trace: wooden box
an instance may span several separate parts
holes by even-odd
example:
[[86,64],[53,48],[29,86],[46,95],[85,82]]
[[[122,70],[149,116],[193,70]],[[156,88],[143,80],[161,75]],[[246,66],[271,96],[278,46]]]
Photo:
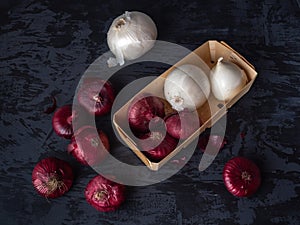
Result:
[[[128,110],[131,100],[121,107],[113,116],[113,123],[121,138],[126,144],[140,159],[149,169],[155,171],[160,168],[180,151],[187,146],[206,129],[211,127],[221,118],[226,114],[228,109],[234,105],[239,99],[249,91],[255,80],[257,75],[254,66],[249,63],[246,59],[228,45],[226,43],[213,40],[209,40],[203,44],[167,70],[162,74],[137,93],[137,95],[144,93],[149,93],[164,99],[163,88],[165,79],[174,68],[187,63],[202,67],[204,62],[210,70],[216,63],[218,58],[221,57],[238,65],[247,74],[248,81],[245,87],[233,98],[226,102],[222,102],[216,99],[211,92],[208,100],[204,105],[197,109],[202,125],[199,129],[192,134],[189,138],[179,144],[176,149],[159,162],[152,162],[142,153],[134,139],[127,134],[126,130],[128,131],[124,123],[128,124],[127,115]],[[199,57],[202,59],[199,66]]]

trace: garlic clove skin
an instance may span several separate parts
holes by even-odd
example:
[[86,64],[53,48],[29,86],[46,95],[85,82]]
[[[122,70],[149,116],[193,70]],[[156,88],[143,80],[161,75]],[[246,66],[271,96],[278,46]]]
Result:
[[136,59],[140,57],[148,51],[154,46],[157,35],[157,29],[155,24],[151,18],[147,15],[141,12],[136,11],[130,12],[126,11],[123,15],[117,17],[112,23],[107,34],[107,42],[110,49],[116,58],[110,58],[108,61],[109,66],[114,66],[117,64],[123,65],[125,62],[125,60],[132,60]]
[[222,56],[218,60],[217,64],[212,68],[210,76],[211,86],[212,92],[216,99],[220,100],[221,101],[228,101],[230,100],[240,92],[242,88],[246,85],[247,81],[247,77],[245,73],[240,67],[233,63],[228,61],[224,61]]
[[185,109],[192,111],[202,106],[207,100],[210,94],[210,83],[208,78],[204,71],[200,68],[194,65],[189,64],[185,64],[176,68],[170,72],[165,81],[164,86],[164,95],[167,101],[171,104],[172,108],[178,111],[182,111]]

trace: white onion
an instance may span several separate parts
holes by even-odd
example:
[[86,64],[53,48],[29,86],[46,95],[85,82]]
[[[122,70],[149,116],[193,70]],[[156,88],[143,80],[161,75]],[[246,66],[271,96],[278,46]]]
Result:
[[115,66],[118,64],[123,65],[125,61],[123,60],[132,60],[136,59],[144,54],[152,48],[154,44],[157,37],[157,29],[155,24],[151,18],[147,15],[141,12],[136,11],[130,12],[126,11],[123,15],[117,17],[112,23],[107,34],[107,40],[109,48],[116,58],[111,58],[108,60],[108,64],[110,67]]
[[175,110],[180,111],[187,109],[192,111],[201,106],[205,103],[209,96],[210,92],[210,83],[208,78],[205,72],[200,68],[194,65],[189,64],[185,64],[176,68],[168,74],[164,84],[164,94],[166,99],[172,106]]
[[217,64],[213,67],[211,71],[210,78],[212,90],[213,95],[219,100],[223,101],[227,101],[231,99],[237,94],[241,91],[242,88],[246,85],[247,81],[247,77],[245,73],[240,67],[233,63],[228,61],[225,62],[221,56],[218,60]]

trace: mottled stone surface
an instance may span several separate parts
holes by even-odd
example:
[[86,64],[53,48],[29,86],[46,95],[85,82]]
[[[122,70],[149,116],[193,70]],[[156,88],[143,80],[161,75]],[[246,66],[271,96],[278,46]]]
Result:
[[[207,1],[163,1],[159,2],[147,1],[78,1],[62,0],[58,1],[12,0],[0,1],[0,90],[1,94],[0,181],[0,224],[14,225],[99,224],[128,224],[132,225],[183,224],[300,224],[300,108],[300,0],[223,1],[219,0]],[[56,95],[59,106],[71,102],[78,82],[89,65],[108,49],[106,42],[106,33],[113,18],[127,10],[138,10],[149,14],[157,24],[160,40],[173,42],[184,46],[192,50],[209,39],[224,40],[254,64],[259,74],[251,90],[228,111],[226,136],[229,142],[210,167],[205,171],[200,173],[197,168],[202,154],[198,149],[186,166],[175,175],[164,182],[146,187],[128,187],[127,200],[118,211],[110,213],[100,213],[87,204],[84,198],[84,188],[88,182],[96,173],[92,169],[79,165],[66,151],[67,141],[56,136],[51,130],[51,122],[52,114],[47,115],[41,112],[49,102],[48,95]],[[65,159],[75,167],[76,179],[71,191],[59,199],[47,200],[37,195],[31,184],[31,172],[37,161],[47,156],[55,156]],[[245,156],[254,160],[261,167],[263,181],[260,189],[253,197],[241,199],[231,196],[225,188],[222,179],[222,170],[226,161],[237,155]],[[166,69],[156,65],[150,67],[142,64],[138,64],[121,71],[112,79],[117,89],[144,75],[158,75]],[[128,153],[128,157],[135,157],[128,148],[119,143],[112,131],[109,117],[106,117],[103,129],[108,132],[114,148]]]

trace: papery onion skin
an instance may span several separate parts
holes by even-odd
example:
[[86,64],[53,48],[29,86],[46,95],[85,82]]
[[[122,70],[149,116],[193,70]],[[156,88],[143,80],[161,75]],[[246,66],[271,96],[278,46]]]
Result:
[[[212,135],[200,135],[198,142],[198,146],[202,152],[205,152],[207,148],[212,147],[217,148],[221,151],[227,142],[226,138],[222,136],[214,134],[210,134]],[[208,147],[208,142],[211,145],[209,146]]]
[[104,212],[114,211],[119,208],[121,204],[125,201],[125,186],[109,180],[104,177],[100,175],[98,175],[92,179],[87,185],[85,189],[85,197],[88,203],[92,206],[99,211]]
[[177,139],[185,139],[192,135],[196,130],[200,128],[201,124],[201,123],[197,114],[196,116],[196,113],[187,111],[188,110],[186,110],[176,113],[170,115],[165,118],[165,123],[168,134]]
[[197,109],[203,105],[207,100],[210,94],[210,82],[207,75],[206,71],[199,67],[191,64],[185,64],[176,68],[169,73],[164,83],[164,95],[167,101],[171,104],[173,109],[177,111],[182,111],[186,109],[193,111]]
[[168,134],[160,131],[153,131],[144,135],[140,138],[139,145],[140,145],[144,155],[149,158],[152,162],[158,162],[162,160],[176,148],[178,143],[178,139],[176,139]]
[[223,180],[226,187],[229,192],[235,196],[240,197],[248,197],[252,195],[256,192],[259,187],[261,183],[261,178],[260,171],[256,164],[252,161],[244,157],[234,157],[225,164],[223,171]]
[[80,105],[86,109],[90,114],[97,116],[102,116],[110,112],[115,98],[115,94],[112,85],[109,81],[101,80],[103,79],[91,78],[86,78],[81,85],[79,90],[77,94],[78,101]]
[[52,126],[55,132],[58,136],[63,137],[67,139],[69,139],[72,137],[73,133],[72,122],[73,118],[72,113],[72,106],[70,105],[65,105],[57,109],[52,118]]
[[246,84],[247,82],[247,77],[244,71],[235,64],[229,61],[224,61],[222,56],[218,60],[217,64],[212,68],[210,76],[211,86],[213,95],[219,100],[222,101],[228,101],[238,94],[241,90]]
[[35,189],[41,196],[48,198],[56,198],[61,196],[65,194],[71,187],[73,182],[74,176],[73,171],[70,165],[65,161],[54,157],[50,157],[42,160],[34,167],[32,174],[32,182]]
[[102,130],[98,130],[94,127],[90,126],[83,126],[77,130],[71,140],[71,143],[69,144],[67,149],[69,153],[73,155],[73,157],[83,165],[87,165],[94,166],[99,165],[107,156],[110,150],[110,146],[108,137]]
[[126,11],[123,15],[118,16],[112,23],[107,34],[107,42],[110,50],[116,57],[116,59],[110,58],[108,61],[109,66],[115,66],[118,64],[123,65],[126,60],[132,60],[136,59],[140,57],[148,51],[154,46],[157,35],[157,29],[155,24],[151,18],[147,15],[141,12],[136,11],[130,12]]
[[157,117],[163,118],[165,116],[164,105],[163,101],[158,97],[154,96],[140,96],[133,100],[133,101],[129,107],[128,112],[128,118],[129,124],[131,129],[138,132],[148,132],[149,130],[149,124],[151,120]]

